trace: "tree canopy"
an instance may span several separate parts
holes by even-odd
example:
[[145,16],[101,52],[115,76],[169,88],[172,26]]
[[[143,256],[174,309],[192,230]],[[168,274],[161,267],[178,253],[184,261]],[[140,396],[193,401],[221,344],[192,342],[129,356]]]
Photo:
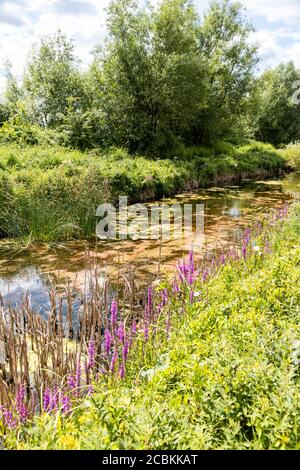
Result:
[[253,137],[278,145],[299,139],[299,105],[292,100],[295,84],[300,78],[300,74],[292,63],[280,66],[257,76],[256,67],[258,60],[257,47],[250,42],[249,37],[253,29],[241,4],[230,0],[213,0],[202,18],[198,13],[192,0],[162,0],[154,8],[150,1],[141,3],[137,0],[110,0],[107,19],[108,39],[96,47],[93,60],[87,71],[83,71],[75,53],[75,44],[60,31],[51,37],[45,37],[31,50],[22,82],[17,82],[7,63],[7,86],[0,105],[0,121],[37,126],[48,132],[54,132],[59,143],[83,149],[102,146],[123,146],[134,152],[164,155],[183,144],[209,145],[221,139],[232,139],[242,137]]

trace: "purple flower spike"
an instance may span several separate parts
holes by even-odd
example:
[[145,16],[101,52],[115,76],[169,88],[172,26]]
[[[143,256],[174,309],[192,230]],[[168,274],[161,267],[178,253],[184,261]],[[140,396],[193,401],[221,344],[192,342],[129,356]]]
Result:
[[2,413],[3,421],[4,425],[8,428],[12,429],[16,427],[17,423],[13,416],[12,412],[9,410],[3,407],[0,407],[0,412]]
[[49,388],[50,387],[47,387],[44,392],[43,397],[43,409],[45,412],[49,410],[50,403],[51,401],[51,392]]
[[68,385],[70,389],[71,390],[73,391],[76,387],[76,380],[74,376],[72,375],[71,374],[68,378]]
[[117,336],[120,342],[124,344],[125,336],[125,331],[124,324],[125,323],[121,322],[117,331]]
[[53,389],[51,396],[51,397],[48,409],[49,412],[56,411],[58,410],[59,394],[56,386],[54,386]]
[[145,321],[144,333],[144,337],[146,341],[149,339],[149,330],[148,325]]
[[25,397],[26,393],[24,385],[21,384],[18,388],[17,390],[16,397],[16,408],[20,423],[24,423],[27,419],[27,410],[25,404]]
[[92,338],[89,342],[88,347],[88,369],[94,368],[95,364],[95,360],[96,352],[95,343],[93,339]]
[[115,369],[117,358],[118,360],[118,352],[116,348],[115,350],[112,357],[111,361],[110,368],[111,373],[113,373]]
[[71,409],[71,403],[70,399],[67,395],[63,395],[61,401],[61,410],[63,414],[64,414],[68,413]]
[[107,355],[111,354],[110,353],[111,343],[111,336],[110,331],[106,329],[105,332],[104,348]]
[[129,349],[129,342],[126,340],[124,344],[123,351],[123,358],[124,362],[126,362],[128,357]]
[[125,376],[125,370],[123,362],[120,366],[119,373],[119,377],[120,375],[121,380],[123,380]]
[[116,300],[113,300],[111,306],[111,324],[113,328],[115,324],[116,324],[118,312],[118,305]]

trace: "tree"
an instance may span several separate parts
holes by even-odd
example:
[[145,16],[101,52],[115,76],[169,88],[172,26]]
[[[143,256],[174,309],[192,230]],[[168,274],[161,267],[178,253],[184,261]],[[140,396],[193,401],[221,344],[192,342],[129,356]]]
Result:
[[208,88],[207,107],[199,114],[197,124],[194,129],[193,136],[196,143],[206,142],[210,143],[219,138],[228,137],[240,130],[240,125],[244,118],[247,111],[247,101],[253,86],[253,70],[258,61],[256,53],[257,47],[249,44],[248,38],[252,28],[245,16],[243,8],[239,2],[224,1],[213,1],[204,16],[204,20],[199,33],[199,54],[204,54],[206,60],[207,82]]
[[24,98],[22,87],[23,86],[19,85],[15,77],[12,72],[12,65],[10,61],[6,59],[5,64],[5,74],[6,82],[3,99],[3,106],[6,111],[6,115],[7,119],[14,116],[17,112],[21,102]]
[[43,127],[55,127],[63,121],[63,117],[69,105],[69,100],[71,97],[76,98],[80,101],[81,93],[81,81],[74,52],[74,46],[73,42],[68,40],[65,35],[59,31],[52,37],[47,37],[42,39],[39,45],[34,47],[29,58],[24,79],[24,89],[31,107],[30,111],[33,120]]
[[292,141],[300,140],[300,102],[294,102],[292,98],[296,91],[295,86],[300,79],[300,71],[297,71],[293,62],[286,64],[282,64],[275,68],[267,71],[258,78],[256,83],[256,87],[253,99],[255,104],[255,112],[253,120],[253,125],[256,138],[263,141],[269,142],[275,145],[286,144]]
[[163,152],[179,141],[190,125],[205,100],[203,94],[204,70],[203,62],[197,53],[197,37],[198,19],[191,1],[187,0],[163,0],[155,12],[149,4],[142,11],[134,0],[115,0],[110,4],[108,23],[110,39],[103,61],[102,91],[104,111],[110,131],[112,140],[115,144],[128,146],[133,151]]

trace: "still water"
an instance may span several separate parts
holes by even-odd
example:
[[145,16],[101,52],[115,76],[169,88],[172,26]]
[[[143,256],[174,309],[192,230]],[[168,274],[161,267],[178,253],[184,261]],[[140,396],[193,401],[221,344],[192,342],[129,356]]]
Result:
[[[54,288],[60,291],[62,300],[67,289],[72,292],[75,310],[80,308],[83,296],[88,294],[91,279],[97,277],[98,282],[104,286],[109,278],[111,283],[110,296],[121,282],[129,284],[134,272],[135,285],[137,289],[151,280],[173,271],[177,261],[187,253],[187,245],[180,240],[171,239],[162,243],[158,240],[147,240],[116,242],[98,241],[94,243],[83,241],[48,244],[21,249],[9,241],[2,241],[0,245],[0,292],[3,303],[16,308],[23,300],[26,293],[33,309],[40,311],[43,316],[50,308],[49,291]],[[195,192],[180,194],[173,198],[164,201],[165,203],[196,204],[204,204],[205,209],[204,224],[204,244],[202,253],[229,243],[235,243],[244,227],[252,223],[260,213],[265,213],[273,208],[277,208],[300,198],[300,172],[295,172],[280,180],[247,182],[242,185],[223,188],[212,188]]]

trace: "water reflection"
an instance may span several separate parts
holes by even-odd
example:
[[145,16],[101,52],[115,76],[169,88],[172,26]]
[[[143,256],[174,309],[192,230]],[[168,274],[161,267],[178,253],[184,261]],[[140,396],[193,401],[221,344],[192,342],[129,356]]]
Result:
[[[162,243],[158,240],[146,240],[132,241],[122,242],[99,242],[95,245],[83,241],[39,246],[28,252],[15,252],[3,243],[0,258],[0,291],[4,304],[15,307],[21,303],[25,292],[28,292],[32,308],[38,309],[41,315],[46,315],[50,308],[49,292],[54,285],[61,293],[63,311],[65,311],[66,287],[71,288],[75,314],[80,307],[84,295],[88,295],[92,279],[96,271],[99,284],[105,285],[108,278],[112,279],[113,289],[116,289],[123,271],[135,271],[135,276],[142,285],[148,282],[159,274],[173,271],[177,259],[185,255],[186,249],[181,240],[170,240]],[[214,188],[197,192],[181,194],[174,198],[165,200],[166,203],[189,203],[196,204],[203,203],[205,207],[205,243],[204,250],[214,249],[217,243],[234,243],[238,240],[243,228],[253,220],[257,214],[279,206],[300,196],[300,173],[294,173],[279,181],[262,181],[246,184],[240,187]]]

